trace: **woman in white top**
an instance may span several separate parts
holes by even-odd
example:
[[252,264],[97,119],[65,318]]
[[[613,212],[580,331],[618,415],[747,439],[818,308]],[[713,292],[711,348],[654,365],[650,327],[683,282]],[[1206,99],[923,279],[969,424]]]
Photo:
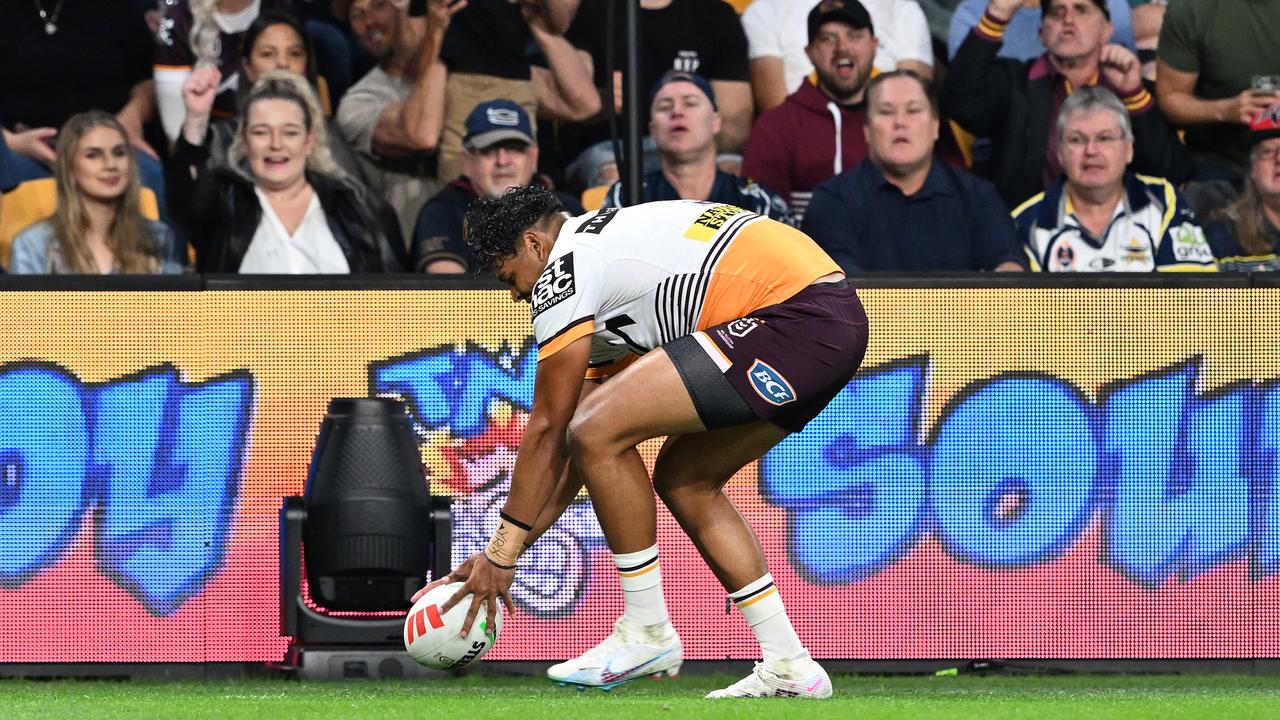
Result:
[[184,248],[180,248],[171,229],[163,223],[143,217],[140,207],[141,186],[138,168],[125,129],[115,117],[99,110],[73,115],[58,133],[55,170],[57,197],[55,215],[20,232],[14,239],[8,266],[9,272],[33,274],[143,274],[183,272]]
[[168,177],[171,212],[187,221],[200,272],[289,274],[399,272],[403,269],[403,243],[394,214],[383,201],[346,178],[330,157],[318,101],[306,80],[285,70],[266,73],[254,84],[238,116],[236,137],[226,166],[210,166],[207,128],[218,76],[215,68],[197,68],[183,87],[187,114],[170,162]]

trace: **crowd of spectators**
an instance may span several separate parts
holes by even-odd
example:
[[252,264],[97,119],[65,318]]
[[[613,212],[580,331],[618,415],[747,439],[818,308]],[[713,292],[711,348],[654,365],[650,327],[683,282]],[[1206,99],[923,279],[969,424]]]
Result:
[[[641,115],[643,202],[682,198],[738,205],[806,230],[847,272],[1280,270],[1280,14],[1269,0],[801,0],[638,0]],[[572,213],[620,206],[626,195],[616,153],[625,134],[623,3],[610,27],[606,0],[34,0],[0,3],[0,266],[13,273],[478,273],[462,238],[462,218],[472,201],[535,182],[555,189]]]

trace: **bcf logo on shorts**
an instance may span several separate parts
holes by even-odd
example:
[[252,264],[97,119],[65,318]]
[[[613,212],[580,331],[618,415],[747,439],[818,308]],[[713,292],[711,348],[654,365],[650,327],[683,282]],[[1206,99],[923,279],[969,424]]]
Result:
[[748,371],[748,377],[754,390],[765,400],[773,405],[780,406],[796,400],[795,391],[780,373],[763,361],[757,359]]

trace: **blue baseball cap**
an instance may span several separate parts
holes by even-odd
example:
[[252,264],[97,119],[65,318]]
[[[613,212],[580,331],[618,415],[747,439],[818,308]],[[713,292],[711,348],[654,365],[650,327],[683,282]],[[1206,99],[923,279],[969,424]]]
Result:
[[473,150],[482,150],[500,141],[512,139],[519,140],[529,145],[535,144],[534,131],[530,117],[520,105],[508,99],[495,99],[478,104],[465,120],[466,133],[463,140],[464,147]]
[[699,75],[683,71],[669,70],[655,84],[649,95],[649,106],[652,107],[655,97],[662,87],[672,82],[688,82],[698,87],[709,100],[713,110],[718,111],[714,92],[708,81]]

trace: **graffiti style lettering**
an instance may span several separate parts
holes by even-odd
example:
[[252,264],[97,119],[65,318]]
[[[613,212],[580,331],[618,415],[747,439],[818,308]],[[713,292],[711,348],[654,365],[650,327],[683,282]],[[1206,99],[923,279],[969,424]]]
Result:
[[536,346],[529,342],[517,352],[507,347],[495,355],[475,346],[444,346],[374,364],[370,368],[370,386],[374,393],[381,395],[399,395],[409,402],[411,412],[417,421],[430,428],[447,428],[458,437],[473,437],[483,432],[487,425],[487,412],[492,401],[499,398],[525,410],[532,407],[533,388],[537,362]]
[[0,586],[11,589],[20,586],[45,567],[54,564],[79,530],[85,502],[82,482],[89,442],[84,409],[77,380],[54,366],[29,366],[15,368],[0,374],[0,460],[3,464],[3,489],[0,493]]
[[[789,547],[795,568],[815,582],[838,583],[862,579],[899,557],[914,543],[925,508],[925,470],[917,438],[926,365],[924,358],[913,358],[860,376],[841,391],[823,413],[805,431],[789,436],[762,459],[760,490],[765,500],[790,510]],[[823,418],[839,418],[838,423],[823,422]]]
[[57,366],[27,364],[0,371],[0,461],[3,465],[4,490],[0,494],[0,585],[15,587],[56,562],[78,532],[85,508],[96,504],[95,545],[100,571],[133,594],[152,614],[170,615],[201,588],[221,564],[231,525],[249,419],[252,382],[247,372],[237,371],[203,383],[182,384],[175,368],[166,366],[100,385],[84,384]]
[[1115,494],[1107,530],[1106,562],[1141,584],[1154,586],[1178,572],[1185,580],[1226,560],[1249,541],[1250,493],[1243,466],[1246,399],[1252,390],[1247,386],[1230,389],[1202,399],[1195,399],[1196,366],[1189,364],[1170,371],[1142,378],[1105,393],[1101,405],[1105,414],[1103,449],[1115,474]]
[[1048,562],[1075,543],[1088,525],[1100,520],[1104,541],[1100,560],[1143,587],[1156,588],[1173,578],[1184,582],[1222,564],[1248,557],[1255,580],[1280,570],[1280,483],[1275,455],[1280,442],[1280,384],[1240,382],[1197,397],[1198,359],[1144,377],[1112,383],[1092,402],[1069,382],[1046,375],[1007,375],[976,381],[949,400],[928,440],[917,439],[928,360],[917,358],[863,371],[808,428],[782,442],[762,459],[760,488],[764,498],[788,512],[790,556],[800,572],[817,582],[852,582],[871,576],[908,551],[925,532],[935,533],[946,550],[958,560],[998,570]]
[[974,387],[971,393],[959,395],[932,438],[930,460],[930,510],[945,548],[972,563],[1000,567],[1013,567],[1045,559],[1068,545],[1089,516],[1096,452],[1091,427],[1079,394],[1069,385],[1051,377],[1000,377]]

